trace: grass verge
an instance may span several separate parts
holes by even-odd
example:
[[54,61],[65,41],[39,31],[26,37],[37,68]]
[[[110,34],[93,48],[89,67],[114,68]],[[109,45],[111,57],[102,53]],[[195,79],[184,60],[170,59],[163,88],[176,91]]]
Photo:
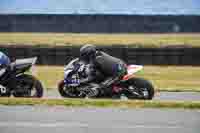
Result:
[[161,92],[200,92],[200,88],[157,88],[156,91]]
[[[140,72],[136,74],[138,77],[142,77],[151,81],[155,87],[157,91],[189,91],[200,92],[200,84],[199,80],[200,74],[200,67],[184,66],[144,66],[144,69]],[[57,88],[57,84],[62,78],[63,80],[64,73],[63,66],[36,66],[36,71],[35,75],[37,76],[40,81],[42,81],[45,88]]]
[[177,34],[173,33],[165,34],[132,34],[134,33],[126,34],[97,34],[93,33],[89,34],[81,33],[17,33],[13,32],[15,33],[0,33],[0,44],[13,45],[19,44],[20,45],[45,45],[58,46],[72,45],[70,44],[76,45],[80,45],[88,43],[99,45],[118,45],[116,44],[125,45],[131,45],[137,47],[162,47],[167,45],[168,46],[186,45],[196,47],[200,47],[200,34],[198,33],[195,34],[191,33],[183,33]]
[[124,101],[116,100],[105,100],[107,99],[102,100],[88,99],[90,100],[82,99],[40,99],[20,98],[0,98],[0,104],[3,105],[41,105],[56,106],[60,106],[87,107],[91,107],[89,106],[96,107],[112,107],[131,108],[175,108],[194,109],[200,109],[200,101],[187,102],[183,101],[151,101],[131,100]]

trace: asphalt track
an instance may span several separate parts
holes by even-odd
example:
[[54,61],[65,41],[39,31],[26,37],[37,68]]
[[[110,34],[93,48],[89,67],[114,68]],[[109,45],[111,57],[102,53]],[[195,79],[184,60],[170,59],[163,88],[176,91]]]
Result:
[[[85,107],[87,108],[73,107],[55,106],[53,107],[37,105],[37,106],[0,106],[0,133],[53,133],[57,132],[62,133],[113,133],[145,133],[143,132],[152,133],[200,133],[200,110],[169,109],[141,109],[109,108],[105,108]],[[192,92],[160,92],[155,95],[154,100],[175,100],[196,101],[200,100],[200,93]],[[44,94],[44,98],[56,98],[60,99],[62,98],[56,90],[45,90]]]
[[[156,96],[152,99],[157,100],[164,100],[171,101],[169,100],[176,101],[180,100],[189,101],[199,101],[200,99],[200,93],[198,92],[158,92],[154,95]],[[53,98],[60,99],[62,98],[59,94],[57,90],[45,90],[44,94],[44,98]]]
[[57,132],[62,133],[122,133],[140,133],[138,132],[155,133],[200,133],[200,110],[164,109],[139,109],[99,108],[82,108],[74,107],[76,108],[59,106],[55,107],[39,106],[0,106],[0,133],[53,133]]

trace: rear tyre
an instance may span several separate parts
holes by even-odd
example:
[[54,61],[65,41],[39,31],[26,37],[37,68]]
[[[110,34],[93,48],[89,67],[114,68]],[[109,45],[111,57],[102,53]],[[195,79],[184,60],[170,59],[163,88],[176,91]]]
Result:
[[133,78],[129,80],[128,79],[128,83],[129,87],[133,87],[133,91],[134,91],[140,95],[141,96],[136,96],[134,95],[133,97],[133,93],[128,93],[127,96],[129,98],[135,99],[135,98],[137,99],[150,100],[154,97],[154,89],[153,85],[149,81],[142,78],[135,78],[137,77]]
[[24,97],[37,98],[41,98],[43,95],[43,91],[44,89],[40,81],[33,76],[31,75],[24,74],[17,77],[16,87],[16,91],[12,94],[16,97]]
[[64,90],[64,84],[65,86],[64,81],[65,80],[61,80],[58,84],[58,90],[61,96],[63,97],[67,97],[67,95]]
[[11,96],[11,92],[8,92],[4,94],[0,94],[0,97],[10,97]]

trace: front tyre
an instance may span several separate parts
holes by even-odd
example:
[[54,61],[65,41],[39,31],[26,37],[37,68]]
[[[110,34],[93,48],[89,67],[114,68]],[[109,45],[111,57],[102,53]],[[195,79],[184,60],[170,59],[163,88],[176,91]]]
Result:
[[151,100],[154,96],[154,89],[153,85],[149,81],[142,78],[139,78],[135,77],[133,78],[128,80],[128,88],[130,89],[128,89],[130,93],[127,94],[128,98],[136,98],[146,100]]
[[16,97],[24,97],[37,98],[41,98],[43,95],[43,91],[44,89],[40,81],[33,76],[32,75],[24,74],[19,76],[18,75],[16,82],[17,80],[16,85],[16,89],[15,89],[16,91],[12,94]]
[[64,81],[65,80],[61,80],[58,84],[58,91],[62,97],[71,98],[83,98],[83,95],[80,95],[80,92],[76,90],[78,89],[71,87],[66,87]]

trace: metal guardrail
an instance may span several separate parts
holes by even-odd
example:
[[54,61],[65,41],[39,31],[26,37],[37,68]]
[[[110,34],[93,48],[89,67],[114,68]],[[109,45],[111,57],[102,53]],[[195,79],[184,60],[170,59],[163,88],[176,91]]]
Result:
[[[102,46],[98,47],[99,49],[104,51],[114,56],[118,57],[122,59],[126,62],[130,64],[156,65],[200,65],[200,48],[133,48],[126,46],[122,45],[124,46]],[[38,58],[37,64],[44,65],[62,65],[66,64],[69,59],[71,58],[79,55],[79,47],[66,46],[66,47],[62,46],[56,47],[49,47],[17,46],[18,47],[12,46],[4,46],[0,45],[0,50],[6,53],[12,59],[30,57],[37,56]]]

